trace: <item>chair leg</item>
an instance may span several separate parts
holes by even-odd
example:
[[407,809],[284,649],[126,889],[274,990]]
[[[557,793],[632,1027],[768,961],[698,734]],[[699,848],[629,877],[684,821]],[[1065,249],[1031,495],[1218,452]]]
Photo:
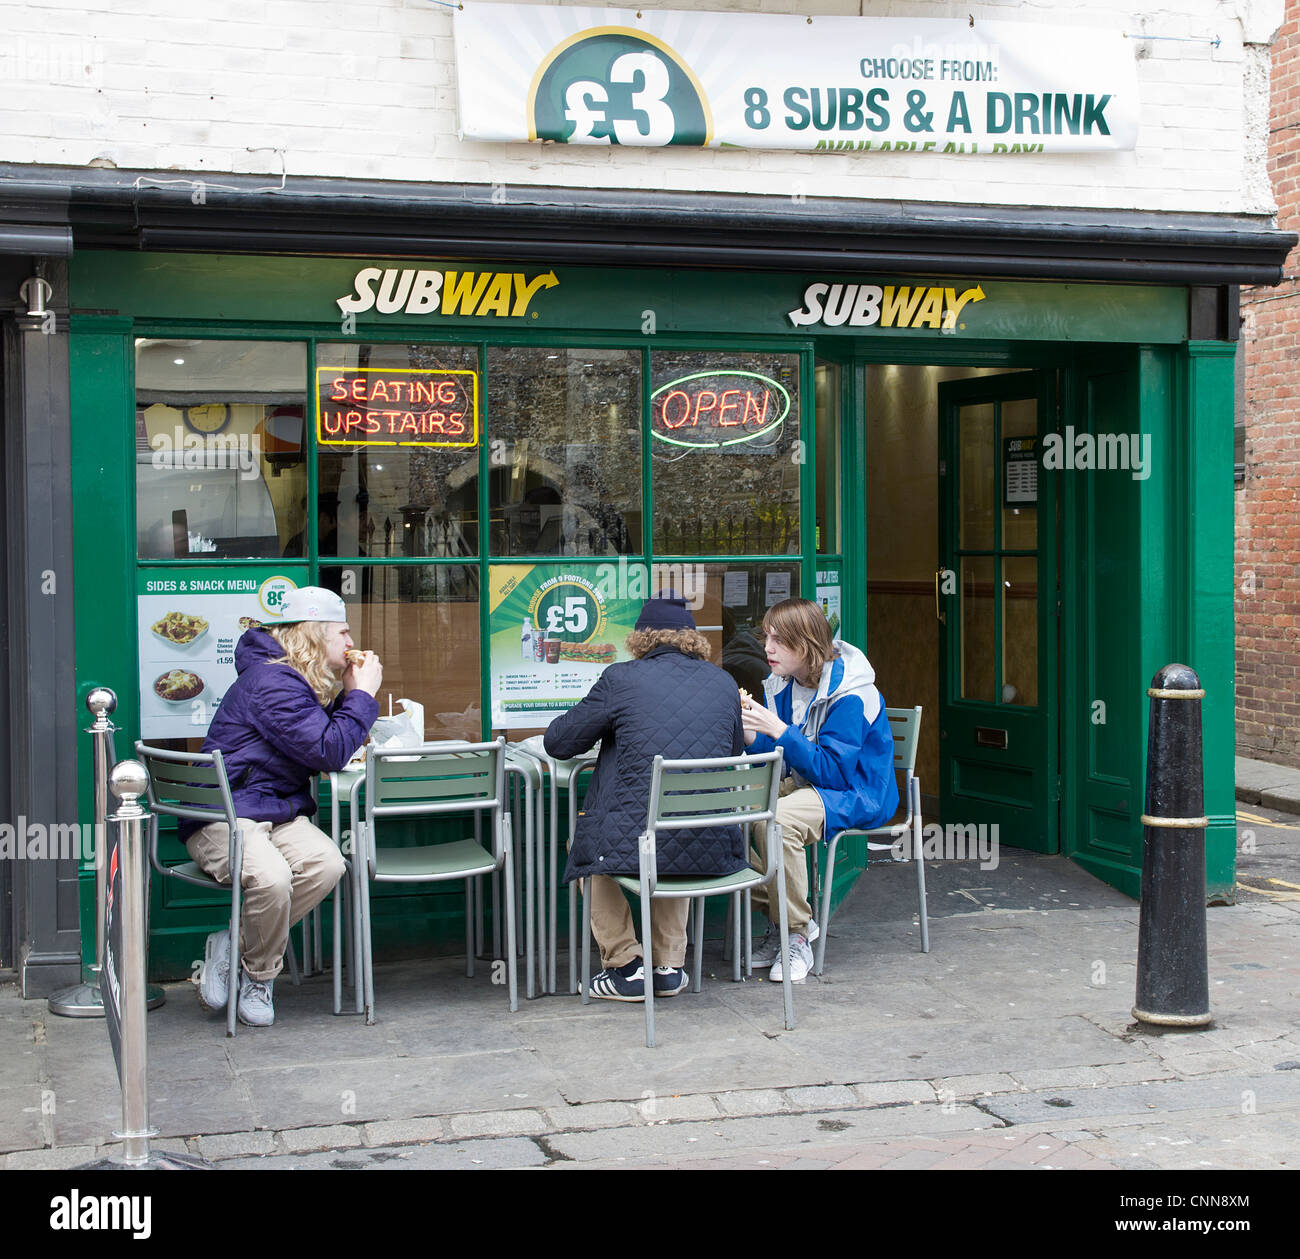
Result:
[[753,954],[752,929],[752,902],[750,890],[746,888],[743,893],[743,973],[745,978],[752,978],[752,967],[751,963]]
[[[237,853],[235,869],[231,871],[231,887],[230,966],[228,980],[227,1019],[227,1037],[231,1038],[235,1036],[239,981],[242,967],[240,942],[241,910],[242,851]],[[242,847],[242,834],[239,841]]]
[[518,1001],[514,885],[514,861],[510,818],[505,818],[506,835],[503,876],[502,880],[505,900],[505,955],[509,993],[509,1007],[511,1012],[518,1011]]
[[[702,989],[702,963],[704,932],[704,912],[705,898],[699,897],[693,902],[694,937],[693,977],[692,992],[699,993]],[[652,983],[652,977],[647,981]]]
[[646,1047],[655,1047],[653,975],[653,956],[651,922],[651,899],[643,870],[640,882],[641,916],[641,937],[643,952],[643,982],[646,1023]]
[[292,929],[286,940],[286,954],[290,970],[291,980],[294,986],[301,986],[301,976],[292,937]]
[[478,883],[476,876],[465,879],[466,909],[465,915],[466,923],[466,976],[470,978],[474,976],[474,964],[478,937],[475,916],[475,908],[477,904],[476,894]]
[[345,871],[344,877],[335,887],[332,894],[332,913],[333,917],[332,956],[333,973],[332,978],[333,1013],[338,1016],[341,1012],[342,998],[342,960],[343,956],[342,939],[342,902],[349,873]]
[[731,898],[731,904],[729,908],[729,921],[731,925],[733,976],[733,982],[742,982],[742,969],[740,953],[742,894],[734,893]]
[[[578,881],[574,880],[569,886],[569,991],[571,995],[578,991],[577,958],[577,891]],[[584,953],[584,974],[586,974],[587,957]]]
[[831,840],[827,848],[825,859],[825,872],[822,881],[823,887],[819,923],[819,936],[816,943],[814,973],[819,976],[823,973],[825,948],[829,932],[834,863],[839,837],[838,833]]
[[913,835],[913,859],[916,864],[922,953],[930,952],[928,929],[928,921],[921,821],[919,781],[914,776],[911,783],[912,795]]
[[363,877],[359,884],[360,894],[361,939],[363,1004],[366,1025],[374,1025],[374,1011],[373,946],[371,935],[371,913],[369,891],[369,879]]
[[581,1004],[589,1004],[591,925],[591,885],[590,877],[583,880],[582,895],[582,960],[578,978]]
[[775,876],[778,905],[783,994],[784,998],[785,1026],[788,1031],[794,1029],[792,985],[789,952],[789,929],[788,909],[784,876],[782,839],[779,824],[772,822],[769,827],[768,835],[771,842],[777,845],[776,851],[777,855]]

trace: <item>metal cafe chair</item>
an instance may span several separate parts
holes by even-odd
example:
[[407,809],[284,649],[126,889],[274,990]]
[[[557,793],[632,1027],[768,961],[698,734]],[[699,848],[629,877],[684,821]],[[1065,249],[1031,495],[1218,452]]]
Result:
[[[240,915],[243,842],[221,752],[192,753],[152,747],[137,740],[134,751],[148,772],[149,852],[151,867],[161,875],[198,887],[229,892],[231,905],[229,924],[231,947],[226,1013],[228,1038],[235,1035],[240,959]],[[193,819],[205,823],[224,820],[229,828],[228,865],[231,877],[229,887],[208,875],[192,860],[165,866],[159,856],[159,816]],[[301,983],[291,940],[287,950],[293,984]],[[335,941],[339,939],[336,897]]]
[[[733,927],[739,937],[742,893],[753,887],[776,883],[781,935],[785,1028],[794,1028],[793,1000],[787,951],[788,920],[780,829],[775,819],[782,756],[779,750],[756,756],[679,760],[654,759],[649,795],[647,826],[638,843],[638,877],[613,876],[621,888],[639,897],[645,983],[646,1046],[655,1046],[652,942],[650,927],[651,901],[657,898],[688,898],[695,902],[695,920],[692,992],[701,991],[702,961],[702,910],[706,896],[731,895]],[[770,828],[765,871],[748,868],[723,876],[658,877],[656,837],[659,831],[751,824],[765,820]],[[590,922],[590,885],[584,886],[581,1002],[589,1003],[591,929]],[[739,979],[738,957],[735,978]]]
[[[915,773],[922,707],[887,708],[886,713],[895,742],[893,769],[903,776],[901,799],[905,812],[901,820],[867,830],[847,829],[836,834],[827,843],[811,845],[808,851],[811,874],[811,904],[818,905],[818,848],[825,848],[819,918],[820,934],[816,944],[814,974],[822,975],[831,909],[831,897],[836,850],[840,840],[847,836],[858,835],[868,837],[867,853],[895,851],[899,840],[910,835],[911,858],[895,856],[895,860],[912,860],[916,870],[922,952],[929,952],[928,921],[925,882],[919,780]],[[889,842],[870,842],[887,836]]]
[[[389,750],[370,748],[367,755],[364,818],[357,832],[356,890],[360,907],[365,1023],[374,1023],[373,956],[369,883],[373,882],[420,883],[465,880],[467,976],[473,977],[475,952],[474,885],[480,875],[502,870],[509,1010],[518,1009],[512,836],[511,817],[505,801],[505,739],[499,738],[491,743],[442,742]],[[445,816],[466,813],[470,823],[482,817],[491,829],[491,850],[472,836],[435,843],[402,847],[381,844],[381,821]]]

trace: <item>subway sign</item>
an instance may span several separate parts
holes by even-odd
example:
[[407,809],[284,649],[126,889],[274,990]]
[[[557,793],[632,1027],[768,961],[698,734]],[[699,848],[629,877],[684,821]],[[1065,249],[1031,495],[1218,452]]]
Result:
[[533,275],[521,272],[381,267],[368,266],[356,271],[351,292],[335,300],[343,316],[375,312],[382,315],[524,318],[538,293],[560,284],[553,270]]
[[952,286],[873,284],[817,281],[804,289],[802,308],[788,312],[787,318],[794,327],[871,327],[932,330],[954,332],[966,328],[959,320],[967,306],[985,300],[986,295],[979,285],[962,289]]
[[780,382],[764,375],[744,371],[722,370],[692,374],[661,385],[651,396],[651,436],[659,441],[676,446],[713,450],[740,448],[752,451],[774,450],[782,425],[791,408],[791,395]]

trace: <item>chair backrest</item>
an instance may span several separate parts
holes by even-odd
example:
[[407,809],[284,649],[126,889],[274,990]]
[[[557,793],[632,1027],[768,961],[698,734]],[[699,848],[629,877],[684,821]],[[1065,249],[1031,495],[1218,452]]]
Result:
[[147,799],[151,813],[210,822],[225,821],[233,827],[235,822],[235,809],[221,752],[203,753],[182,752],[153,747],[137,740],[134,746],[137,757],[144,765],[148,774]]
[[910,708],[886,708],[886,714],[895,743],[894,768],[905,772],[905,780],[909,782],[914,774],[919,742],[919,727],[922,711],[921,705]]
[[647,831],[724,826],[770,820],[774,816],[779,790],[781,754],[779,750],[761,755],[691,760],[668,760],[656,755],[653,765]]
[[366,770],[366,822],[385,817],[412,816],[501,808],[504,797],[505,739],[499,738],[493,742],[475,743],[452,741],[389,750],[369,749]]

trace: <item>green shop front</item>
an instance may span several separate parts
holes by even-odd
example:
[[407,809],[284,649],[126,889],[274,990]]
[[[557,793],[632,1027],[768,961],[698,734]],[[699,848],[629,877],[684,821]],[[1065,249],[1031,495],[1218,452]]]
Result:
[[[641,598],[670,588],[686,595],[720,662],[737,661],[771,603],[794,594],[819,601],[838,634],[867,650],[888,705],[924,707],[918,769],[936,844],[981,831],[1005,846],[1066,856],[1132,896],[1139,890],[1147,680],[1168,661],[1191,663],[1203,681],[1208,870],[1211,896],[1230,896],[1234,878],[1232,651],[1233,350],[1228,288],[978,272],[817,264],[815,269],[586,264],[497,246],[408,257],[78,250],[69,262],[71,427],[77,699],[101,684],[118,692],[119,756],[135,740],[196,749],[234,671],[234,645],[247,624],[274,620],[288,588],[319,583],[343,594],[355,640],[384,662],[381,713],[404,711],[425,740],[533,737],[617,659]],[[171,880],[153,891],[150,967],[158,980],[186,975],[223,910],[215,899],[177,893]],[[379,957],[460,940],[460,894],[425,890],[377,899]],[[844,896],[866,864],[861,845],[842,845],[836,892]],[[80,870],[83,955],[93,953],[93,870]],[[92,813],[89,755],[81,749],[78,796],[83,821]],[[164,858],[184,856],[173,836],[164,835]]]

